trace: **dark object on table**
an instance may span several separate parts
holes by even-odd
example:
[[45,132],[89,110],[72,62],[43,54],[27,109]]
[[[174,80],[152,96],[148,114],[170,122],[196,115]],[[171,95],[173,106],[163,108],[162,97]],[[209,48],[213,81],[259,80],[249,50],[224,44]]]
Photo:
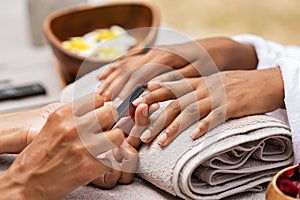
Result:
[[0,101],[6,100],[23,98],[33,96],[46,94],[46,90],[45,89],[41,84],[37,83],[36,84],[32,84],[23,86],[12,87],[0,89]]

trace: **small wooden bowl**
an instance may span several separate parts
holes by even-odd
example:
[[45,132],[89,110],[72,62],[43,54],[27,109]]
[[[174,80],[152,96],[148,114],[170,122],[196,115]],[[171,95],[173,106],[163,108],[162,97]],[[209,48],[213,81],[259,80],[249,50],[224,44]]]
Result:
[[291,166],[283,169],[276,174],[271,181],[268,186],[266,192],[266,200],[296,200],[296,199],[285,194],[277,187],[277,181],[280,176],[285,172],[288,170],[295,168],[297,165],[293,166]]
[[130,50],[135,50],[135,52],[142,51],[143,47],[148,47],[154,44],[157,34],[157,28],[160,22],[160,16],[157,7],[149,3],[143,1],[141,2],[112,2],[99,5],[94,5],[86,4],[71,8],[69,8],[52,13],[46,19],[44,23],[44,34],[52,49],[54,54],[56,57],[67,82],[72,82],[75,78],[83,75],[108,63],[114,61],[106,59],[106,60],[93,57],[84,57],[73,53],[67,50],[62,47],[62,41],[70,39],[70,37],[81,36],[96,29],[110,28],[113,25],[118,25],[129,31],[129,34],[133,36],[137,41],[137,44]]

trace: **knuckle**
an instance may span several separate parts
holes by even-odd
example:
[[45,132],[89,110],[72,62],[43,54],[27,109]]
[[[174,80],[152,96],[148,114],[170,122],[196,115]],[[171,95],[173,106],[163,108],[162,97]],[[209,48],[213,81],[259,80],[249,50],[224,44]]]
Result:
[[202,122],[201,122],[203,126],[205,129],[209,129],[210,125],[210,121],[208,120],[202,120]]
[[159,99],[157,94],[155,93],[151,93],[147,94],[143,97],[146,104],[150,105],[151,104],[158,101]]
[[72,137],[76,134],[74,133],[77,133],[76,129],[74,125],[61,125],[60,128],[60,133],[58,134],[61,134],[65,140],[70,140],[68,139],[74,138]]
[[169,81],[181,79],[179,78],[181,77],[179,73],[175,71],[168,73],[163,77],[165,81]]
[[226,113],[225,111],[227,111],[221,107],[220,108],[215,110],[213,114],[213,118],[212,119],[213,121],[219,123],[217,122],[225,121]]
[[187,106],[184,111],[184,113],[189,115],[196,116],[194,115],[199,116],[200,116],[200,111],[197,105],[198,104],[192,104],[188,106]]
[[181,108],[180,104],[178,100],[175,100],[173,101],[169,104],[167,108],[168,110],[179,111],[181,110]]
[[169,73],[168,77],[170,81],[171,80],[177,80],[183,77],[182,76],[182,75],[176,71],[171,72],[173,73]]
[[197,104],[192,104],[188,106],[185,108],[185,111],[190,114],[198,114],[199,113],[199,109]]
[[48,121],[60,122],[63,121],[66,116],[66,114],[71,112],[72,108],[71,110],[71,106],[70,104],[65,106],[64,106],[54,112],[49,116]]

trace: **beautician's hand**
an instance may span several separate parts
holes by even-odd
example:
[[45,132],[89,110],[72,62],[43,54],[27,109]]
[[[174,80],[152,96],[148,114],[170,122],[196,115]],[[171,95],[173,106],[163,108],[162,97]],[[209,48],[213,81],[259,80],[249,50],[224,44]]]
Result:
[[63,106],[50,115],[46,123],[40,133],[27,148],[24,149],[11,166],[1,177],[1,185],[0,187],[1,195],[4,199],[12,196],[17,199],[52,199],[59,199],[79,186],[86,184],[98,177],[102,174],[107,172],[111,164],[108,159],[96,160],[96,156],[121,145],[124,140],[123,132],[117,128],[111,130],[107,130],[114,122],[117,112],[111,105],[105,104],[102,97],[97,94],[93,94],[74,101]]
[[198,138],[211,129],[228,119],[269,112],[284,106],[284,97],[283,84],[279,68],[272,68],[265,70],[241,71],[229,71],[216,74],[203,78],[190,79],[172,82],[158,83],[147,86],[152,92],[136,100],[133,104],[137,105],[143,103],[150,105],[155,102],[160,102],[165,100],[179,98],[171,102],[167,107],[149,126],[141,137],[142,141],[147,143],[151,141],[162,131],[158,139],[158,143],[162,146],[166,146],[183,130],[201,118],[200,122],[191,134],[191,138]]
[[28,146],[38,134],[41,130],[49,117],[53,112],[64,104],[59,102],[55,102],[57,103],[52,103],[42,107],[34,110],[34,112],[37,114],[31,120],[31,121],[25,129],[27,134],[26,141],[26,146]]
[[18,153],[22,151],[26,146],[28,146],[40,131],[44,125],[50,114],[58,108],[64,104],[61,103],[52,103],[40,108],[35,109],[31,110],[20,111],[15,113],[2,114],[0,117],[0,153]]
[[103,95],[105,96],[105,100],[110,100],[117,96],[123,100],[136,85],[145,83],[153,79],[152,81],[169,81],[181,79],[183,77],[191,77],[207,75],[217,72],[218,70],[241,69],[256,69],[257,61],[255,50],[251,45],[241,44],[227,38],[208,38],[186,43],[166,46],[160,46],[152,48],[148,53],[141,55],[128,56],[113,63],[111,67],[99,76],[99,79],[103,81],[99,91]]
[[[98,178],[92,182],[94,184],[102,188],[111,188],[115,186],[118,182],[123,184],[127,184],[132,182],[137,167],[138,161],[138,153],[137,149],[138,149],[141,142],[139,137],[134,136],[133,138],[131,134],[123,143],[120,148],[114,149],[106,153],[105,157],[111,161],[114,167],[113,167],[106,173],[102,175]],[[136,108],[134,117],[135,125],[131,129],[132,133],[136,132],[140,132],[140,130],[144,129],[149,123],[149,119],[148,117],[149,113],[149,109],[147,104],[142,103]]]

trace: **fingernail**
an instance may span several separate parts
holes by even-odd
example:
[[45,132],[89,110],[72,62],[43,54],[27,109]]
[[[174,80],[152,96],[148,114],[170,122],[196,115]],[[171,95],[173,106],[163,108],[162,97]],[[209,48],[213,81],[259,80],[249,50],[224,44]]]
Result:
[[195,127],[191,133],[190,135],[192,139],[195,139],[196,137],[200,131],[199,127]]
[[102,86],[102,84],[98,89],[98,93],[101,94],[105,91],[104,90]]
[[158,84],[162,82],[161,80],[151,80],[147,83],[150,84]]
[[149,113],[151,114],[158,110],[160,107],[161,106],[157,103],[153,103],[155,104],[151,104],[149,107]]
[[110,92],[109,91],[105,91],[103,94],[104,97],[109,96]]
[[136,106],[143,102],[144,101],[144,97],[140,97],[138,98],[131,103],[135,106]]
[[148,129],[146,129],[143,134],[142,134],[140,138],[143,142],[147,142],[147,141],[152,135],[150,130]]
[[116,97],[115,96],[114,101],[119,102],[123,101],[122,100],[120,97]]
[[165,142],[167,138],[167,134],[164,132],[163,134],[159,136],[157,143],[162,146],[163,146],[163,145]]
[[96,86],[95,91],[100,93],[100,91],[103,81],[99,81]]

